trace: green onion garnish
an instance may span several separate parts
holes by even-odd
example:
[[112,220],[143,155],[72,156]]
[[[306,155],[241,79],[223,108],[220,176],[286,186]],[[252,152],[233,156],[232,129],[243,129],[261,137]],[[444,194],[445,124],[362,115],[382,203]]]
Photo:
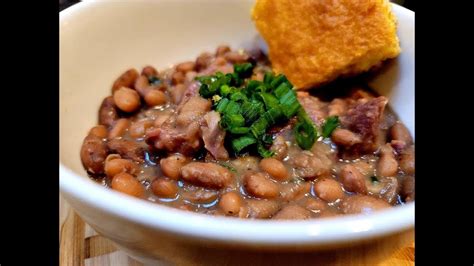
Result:
[[338,116],[328,116],[326,120],[322,127],[322,136],[325,138],[329,137],[332,133],[339,125],[340,124]]
[[226,143],[230,143],[234,153],[240,153],[244,150],[255,151],[263,157],[271,157],[274,153],[268,149],[273,142],[273,136],[267,133],[268,129],[277,124],[286,122],[298,114],[298,122],[295,128],[295,135],[298,145],[304,149],[310,149],[317,138],[317,131],[313,123],[300,104],[292,85],[284,75],[280,74],[276,76],[271,72],[265,73],[263,82],[255,80],[246,80],[253,75],[254,64],[249,63],[234,65],[234,73],[225,74],[218,72],[211,76],[202,76],[195,79],[201,83],[199,92],[202,97],[213,99],[213,109],[221,114],[220,126],[226,131]]

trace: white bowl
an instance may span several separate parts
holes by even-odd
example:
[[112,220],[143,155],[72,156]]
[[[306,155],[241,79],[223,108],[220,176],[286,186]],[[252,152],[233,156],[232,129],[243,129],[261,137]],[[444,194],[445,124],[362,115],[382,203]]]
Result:
[[[208,216],[178,210],[129,197],[96,184],[88,178],[81,164],[79,154],[82,141],[91,126],[96,125],[98,107],[102,99],[110,93],[112,83],[120,73],[131,67],[140,68],[148,64],[153,65],[160,69],[181,61],[193,59],[203,51],[213,51],[219,44],[226,43],[236,48],[246,45],[254,40],[257,33],[250,18],[250,11],[253,1],[89,1],[80,3],[60,12],[60,187],[62,195],[80,216],[98,232],[111,240],[130,254],[143,259],[155,259],[162,258],[178,263],[243,263],[264,257],[266,262],[287,262],[298,257],[298,264],[313,259],[317,251],[338,248],[349,245],[369,245],[376,242],[380,246],[383,240],[392,241],[385,245],[391,250],[412,239],[414,220],[414,203],[408,204],[369,215],[355,215],[332,219],[297,221],[260,221]],[[390,105],[414,135],[414,12],[393,4],[393,10],[398,18],[402,53],[394,63],[374,81],[373,87],[381,93],[390,97]],[[311,252],[304,255],[293,253],[302,251]],[[280,251],[275,255],[269,251]]]

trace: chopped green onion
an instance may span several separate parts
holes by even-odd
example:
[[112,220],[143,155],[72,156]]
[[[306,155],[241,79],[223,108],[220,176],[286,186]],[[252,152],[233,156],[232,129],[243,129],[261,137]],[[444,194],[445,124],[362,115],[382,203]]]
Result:
[[246,135],[236,139],[232,140],[232,146],[235,152],[239,153],[240,151],[246,147],[256,143],[257,142],[256,139],[251,136]]
[[317,136],[317,133],[312,121],[311,120],[307,115],[303,108],[301,108],[298,113],[298,122],[295,127],[294,130],[295,138],[298,145],[302,148],[306,150],[309,150],[313,145],[316,140]]
[[288,119],[294,116],[300,108],[301,106],[296,97],[296,95],[294,91],[293,90],[289,90],[280,98],[280,102],[282,106],[283,113]]
[[270,134],[266,134],[262,136],[262,142],[268,145],[271,145],[273,142],[273,136]]
[[285,75],[280,74],[277,76],[271,81],[270,86],[273,88],[277,88],[280,84],[284,83],[288,83],[288,81]]
[[240,104],[234,101],[229,101],[229,102],[226,107],[223,113],[228,114],[235,114],[239,113],[239,112],[241,108]]
[[[257,87],[265,85],[264,84],[264,83],[260,81],[256,80],[250,80],[247,85],[246,88],[245,88],[248,93],[252,93],[252,92],[256,90]],[[250,94],[246,94],[248,95]]]
[[245,102],[249,99],[247,97],[243,92],[239,91],[235,91],[237,92],[232,93],[230,97],[231,100],[234,101],[239,102],[237,101]]
[[225,98],[222,98],[218,103],[215,109],[217,112],[222,113],[223,113],[223,112],[226,108],[229,102],[229,99]]
[[221,122],[221,126],[225,129],[229,129],[237,127],[241,127],[244,126],[245,122],[245,121],[244,117],[240,114],[225,114],[222,118],[220,124]]
[[275,124],[279,121],[283,114],[281,110],[281,108],[277,107],[272,109],[271,109],[264,113],[262,117],[266,119],[268,124],[271,125]]
[[258,144],[257,148],[258,152],[262,157],[267,158],[272,157],[274,154],[274,152],[267,149],[262,145],[260,144]]
[[237,135],[245,134],[249,133],[250,129],[247,127],[232,127],[228,130],[233,134],[239,134]]
[[[234,72],[226,74],[218,72],[210,76],[203,76],[195,78],[201,83],[199,92],[201,96],[213,100],[212,108],[221,114],[220,126],[226,131],[226,143],[230,143],[234,151],[238,153],[246,147],[253,146],[249,151],[256,151],[263,157],[270,157],[274,153],[266,148],[273,143],[273,135],[266,133],[269,128],[279,123],[287,121],[298,114],[298,122],[294,129],[296,141],[301,148],[310,149],[319,135],[317,130],[299,102],[292,84],[287,79],[284,75],[280,74],[276,76],[271,72],[265,73],[263,81],[247,80],[253,73],[254,65],[250,63],[234,64]],[[332,131],[333,123],[328,119],[326,130]]]
[[272,72],[269,71],[265,73],[264,77],[263,82],[266,86],[270,86],[272,81],[274,78],[274,76]]
[[238,64],[234,65],[234,73],[235,73],[241,78],[247,78],[251,76],[252,74],[253,68],[254,66],[250,63],[245,63],[241,64]]
[[265,111],[263,105],[263,103],[256,101],[246,101],[242,106],[242,113],[243,115],[246,119],[248,123],[252,123],[253,122]]
[[268,122],[266,118],[263,116],[262,116],[254,122],[251,126],[250,129],[255,138],[259,138],[261,136],[265,133],[268,126]]
[[322,127],[322,136],[325,138],[329,137],[332,133],[339,125],[340,124],[338,116],[328,116],[326,120]]
[[262,92],[255,95],[260,98],[264,103],[267,110],[268,110],[280,107],[279,106],[279,102],[277,98],[271,94],[269,93]]

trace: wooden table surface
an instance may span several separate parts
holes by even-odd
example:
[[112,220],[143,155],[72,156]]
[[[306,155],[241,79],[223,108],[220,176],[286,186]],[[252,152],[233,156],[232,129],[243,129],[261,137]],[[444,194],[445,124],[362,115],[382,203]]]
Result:
[[[141,266],[143,264],[129,257],[123,252],[114,247],[112,243],[105,238],[100,236],[89,226],[70,208],[65,200],[60,197],[60,225],[59,229],[60,237],[60,265],[64,266]],[[379,266],[403,265],[410,266],[414,265],[414,242],[408,246],[396,252],[388,259],[379,264]],[[360,263],[354,262],[344,262],[339,265],[360,265]]]

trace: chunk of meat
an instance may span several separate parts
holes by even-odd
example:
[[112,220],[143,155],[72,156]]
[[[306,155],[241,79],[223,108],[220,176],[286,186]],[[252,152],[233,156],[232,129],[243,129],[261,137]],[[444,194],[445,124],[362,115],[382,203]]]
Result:
[[109,127],[113,126],[115,122],[115,121],[119,119],[119,114],[118,116],[117,110],[114,103],[113,96],[109,96],[105,98],[104,98],[99,109],[99,115],[98,113],[99,119],[99,124]]
[[349,164],[348,164],[342,167],[339,174],[339,177],[342,183],[345,190],[350,192],[354,192],[362,194],[367,194],[367,189],[364,175],[353,165]]
[[94,174],[104,174],[104,163],[106,159],[108,150],[106,144],[103,139],[93,134],[89,134],[84,140],[81,148],[80,155],[82,163],[84,167],[89,173]]
[[390,144],[387,143],[381,147],[380,154],[380,158],[377,165],[377,172],[378,176],[387,177],[396,175],[398,170],[398,163],[396,159],[395,160],[395,155],[393,149]]
[[290,158],[289,163],[295,168],[295,172],[297,176],[304,178],[308,180],[313,180],[318,177],[324,177],[330,175],[332,165],[332,161],[328,158],[324,158],[324,156],[316,156],[312,153],[308,152],[301,152]]
[[270,149],[270,150],[274,152],[274,154],[273,158],[280,160],[283,160],[288,154],[288,146],[284,137],[280,135],[278,135],[274,140]]
[[210,110],[210,101],[204,99],[198,96],[191,98],[181,106],[178,114],[170,115],[166,121],[160,127],[147,131],[145,138],[146,142],[159,150],[165,150],[171,153],[176,152],[186,155],[192,155],[201,148],[202,144],[201,137],[201,130],[200,128],[204,120],[202,116]]
[[345,114],[347,108],[347,104],[345,100],[337,98],[335,100],[334,98],[328,106],[328,115],[331,116],[341,116]]
[[202,137],[204,142],[204,146],[212,155],[215,159],[220,160],[226,160],[230,157],[224,146],[224,142],[226,133],[223,129],[220,128],[219,123],[221,118],[219,112],[212,111],[203,116],[205,121],[204,124],[201,128]]
[[386,177],[381,179],[383,180],[379,181],[381,182],[383,186],[381,190],[379,196],[387,202],[392,205],[395,205],[397,201],[397,197],[400,190],[400,188],[398,180],[396,177]]
[[211,107],[211,103],[210,101],[199,96],[193,96],[188,101],[178,108],[178,116],[176,121],[178,126],[186,126],[192,122],[196,121],[200,121],[203,115],[210,111]]
[[386,97],[382,96],[368,100],[364,103],[358,104],[348,110],[345,116],[341,117],[341,122],[344,127],[361,136],[362,140],[362,143],[354,145],[354,150],[359,150],[362,152],[373,152],[377,147],[376,143],[377,137],[380,131],[379,127],[385,107],[388,101]]
[[300,206],[296,205],[288,205],[283,208],[277,213],[272,217],[272,219],[285,220],[302,220],[311,218],[311,212],[304,208]]
[[254,173],[250,172],[245,175],[243,179],[243,183],[246,190],[250,195],[261,198],[269,198],[267,199],[276,198],[279,194],[279,189],[278,185],[274,182],[265,174],[260,172]]
[[383,209],[391,207],[387,202],[381,199],[370,196],[364,195],[356,195],[345,198],[342,202],[340,206],[343,213],[348,214],[360,214],[358,213],[368,214]]
[[111,152],[120,154],[122,158],[129,159],[137,162],[144,163],[145,148],[138,143],[134,141],[123,139],[111,139],[107,144],[107,146]]
[[232,173],[226,168],[214,163],[191,162],[181,168],[181,175],[184,180],[191,183],[209,188],[221,189],[229,185],[233,182],[234,177]]
[[336,128],[332,133],[331,138],[333,142],[339,145],[345,146],[348,147],[352,146],[356,144],[362,143],[362,140],[360,136],[347,129]]
[[296,95],[298,95],[298,99],[300,103],[314,123],[318,126],[321,126],[324,122],[324,120],[327,116],[327,112],[325,111],[325,107],[327,104],[319,100],[319,98],[315,97],[303,92],[300,92]]
[[268,218],[275,214],[280,208],[280,204],[276,201],[272,200],[265,200],[247,199],[246,201],[248,209],[248,214],[250,218]]

